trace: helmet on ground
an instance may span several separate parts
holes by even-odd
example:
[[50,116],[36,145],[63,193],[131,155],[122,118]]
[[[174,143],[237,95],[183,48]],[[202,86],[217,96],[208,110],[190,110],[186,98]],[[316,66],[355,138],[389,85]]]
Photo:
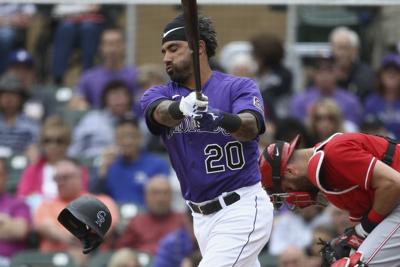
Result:
[[58,217],[58,221],[70,232],[82,242],[83,246],[83,253],[86,254],[98,247],[104,238],[111,225],[112,219],[111,214],[107,206],[95,197],[89,195],[85,195],[74,200],[65,208],[61,212]]

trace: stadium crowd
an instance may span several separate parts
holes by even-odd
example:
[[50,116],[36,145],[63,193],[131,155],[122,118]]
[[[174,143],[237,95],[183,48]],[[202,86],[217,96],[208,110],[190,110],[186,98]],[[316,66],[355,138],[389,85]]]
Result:
[[[123,29],[111,24],[99,5],[54,5],[52,13],[57,20],[53,42],[50,79],[51,87],[37,80],[37,60],[18,39],[25,32],[37,8],[30,4],[0,4],[0,248],[0,266],[8,266],[12,258],[29,249],[45,253],[67,252],[78,266],[89,266],[97,254],[109,253],[108,267],[135,267],[144,266],[165,267],[196,266],[201,257],[193,234],[191,217],[180,194],[178,182],[159,139],[148,132],[139,105],[140,97],[147,88],[168,81],[162,65],[129,66],[125,64],[126,42]],[[329,36],[331,52],[314,57],[309,63],[305,88],[294,88],[292,69],[284,64],[285,52],[282,40],[271,34],[261,33],[247,40],[226,44],[214,60],[215,70],[252,78],[257,81],[264,100],[267,132],[259,139],[260,150],[276,139],[290,141],[297,133],[301,133],[303,146],[307,147],[322,141],[336,132],[364,132],[400,138],[400,56],[395,50],[382,57],[378,68],[374,68],[360,58],[361,40],[356,31],[346,27],[336,27]],[[331,206],[292,210],[285,208],[276,211],[271,239],[260,256],[263,266],[321,266],[318,239],[330,240],[351,225],[346,213]],[[96,253],[88,256],[81,253],[81,244],[56,221],[57,215],[69,202],[84,194],[93,194],[107,204],[113,216],[113,223],[106,239]],[[81,74],[75,87],[70,92],[63,87],[68,63],[75,46],[80,48]]]

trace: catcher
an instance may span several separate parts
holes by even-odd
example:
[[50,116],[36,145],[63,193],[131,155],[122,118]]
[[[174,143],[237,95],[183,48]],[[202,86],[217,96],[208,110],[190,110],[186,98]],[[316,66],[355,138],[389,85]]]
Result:
[[400,148],[394,140],[383,137],[358,133],[336,133],[325,141],[316,145],[312,148],[296,149],[299,141],[299,135],[289,143],[280,141],[268,146],[261,155],[259,163],[262,175],[262,183],[265,189],[270,193],[273,201],[278,204],[284,203],[298,207],[302,207],[320,203],[319,199],[321,195],[338,208],[346,210],[350,213],[350,219],[355,222],[355,226],[346,230],[343,234],[325,245],[321,252],[323,258],[324,266],[339,267],[367,266],[374,267],[400,266],[400,163]]

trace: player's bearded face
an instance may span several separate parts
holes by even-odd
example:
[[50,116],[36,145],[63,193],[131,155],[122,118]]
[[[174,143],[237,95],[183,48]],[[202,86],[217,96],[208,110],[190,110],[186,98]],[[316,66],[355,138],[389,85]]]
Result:
[[167,73],[172,81],[182,84],[185,84],[189,79],[192,74],[192,65],[190,55],[189,58],[184,58],[182,59],[178,62],[172,64],[171,68],[167,69]]
[[192,69],[191,55],[190,50],[186,42],[178,41],[180,42],[175,42],[171,45],[168,45],[168,41],[165,51],[164,57],[164,62],[167,73],[172,81],[182,84],[185,84],[190,78],[193,72]]

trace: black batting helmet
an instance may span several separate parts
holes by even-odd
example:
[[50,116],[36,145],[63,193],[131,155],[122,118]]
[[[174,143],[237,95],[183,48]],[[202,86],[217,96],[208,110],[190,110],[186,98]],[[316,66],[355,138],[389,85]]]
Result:
[[98,247],[104,238],[111,225],[112,219],[110,211],[105,204],[93,196],[87,195],[78,198],[73,201],[65,208],[61,212],[58,217],[58,221],[70,232],[82,242],[83,246],[83,253],[86,254]]

